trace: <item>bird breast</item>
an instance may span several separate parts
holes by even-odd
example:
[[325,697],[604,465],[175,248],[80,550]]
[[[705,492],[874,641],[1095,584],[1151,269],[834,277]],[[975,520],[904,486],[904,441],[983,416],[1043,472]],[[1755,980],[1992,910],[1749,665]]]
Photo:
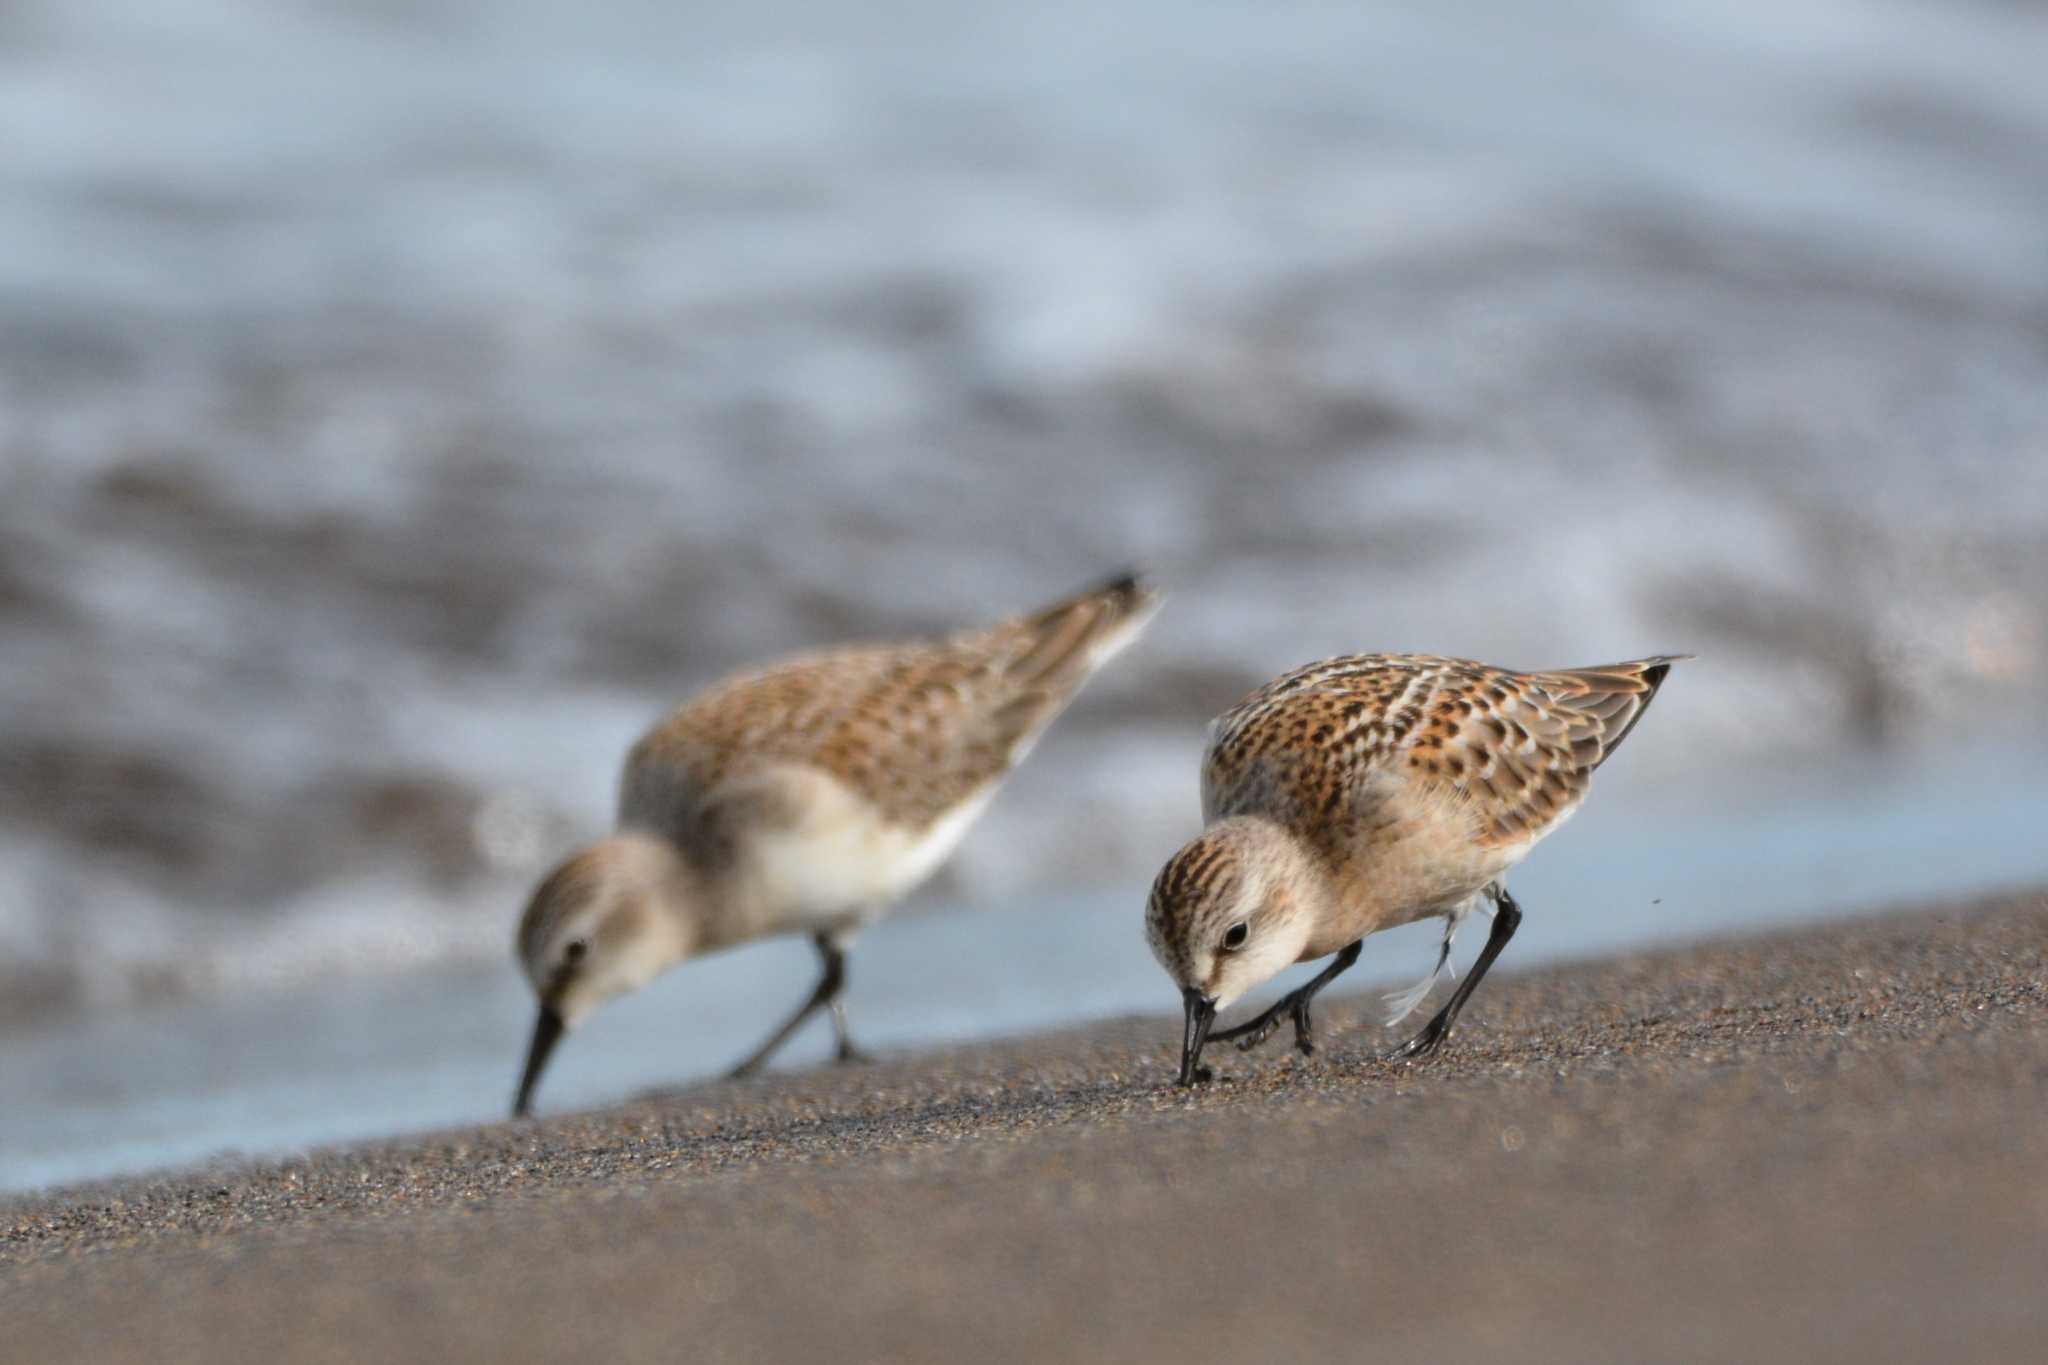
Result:
[[777,773],[775,800],[765,803],[779,817],[736,828],[724,877],[725,893],[741,920],[754,934],[829,931],[870,919],[925,880],[957,846],[994,791],[992,783],[919,828],[892,822],[873,804],[821,770],[793,765]]
[[1408,785],[1396,788],[1333,831],[1325,831],[1322,842],[1332,855],[1335,913],[1309,946],[1310,957],[1333,952],[1365,934],[1452,912],[1523,859],[1538,840],[1571,813],[1569,808],[1540,833],[1503,842],[1475,838],[1480,817],[1466,804],[1445,791]]

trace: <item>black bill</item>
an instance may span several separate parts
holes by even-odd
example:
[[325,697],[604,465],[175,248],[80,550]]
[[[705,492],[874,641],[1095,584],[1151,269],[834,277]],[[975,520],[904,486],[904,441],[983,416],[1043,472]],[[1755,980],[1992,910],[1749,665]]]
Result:
[[529,1113],[532,1096],[549,1057],[564,1031],[562,1015],[544,1004],[539,1011],[513,1109],[513,1118],[525,1117]]
[[1199,1065],[1200,1056],[1216,1014],[1216,1004],[1191,987],[1183,991],[1186,1014],[1182,1061],[1178,1079],[1178,1085],[1188,1086],[1209,1080],[1211,1072]]

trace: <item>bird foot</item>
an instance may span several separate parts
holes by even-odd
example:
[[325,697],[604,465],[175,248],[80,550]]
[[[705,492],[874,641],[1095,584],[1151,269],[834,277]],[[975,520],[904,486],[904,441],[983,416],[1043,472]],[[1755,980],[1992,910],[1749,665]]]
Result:
[[1423,1060],[1435,1056],[1441,1049],[1449,1033],[1449,1028],[1440,1026],[1437,1021],[1433,1021],[1412,1039],[1388,1054],[1388,1060],[1405,1061]]
[[1249,1051],[1263,1044],[1278,1028],[1278,1019],[1266,1019],[1249,1026],[1249,1031],[1235,1038],[1235,1046],[1241,1051]]

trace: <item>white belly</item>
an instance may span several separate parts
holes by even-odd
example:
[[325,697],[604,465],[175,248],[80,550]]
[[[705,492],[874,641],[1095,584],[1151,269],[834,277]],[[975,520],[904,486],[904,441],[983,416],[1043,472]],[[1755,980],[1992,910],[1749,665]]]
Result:
[[797,821],[787,827],[758,830],[741,841],[732,887],[756,933],[816,932],[847,927],[876,917],[933,873],[955,848],[995,791],[992,783],[924,829],[912,830],[883,821],[872,806],[822,774],[809,774],[804,783]]

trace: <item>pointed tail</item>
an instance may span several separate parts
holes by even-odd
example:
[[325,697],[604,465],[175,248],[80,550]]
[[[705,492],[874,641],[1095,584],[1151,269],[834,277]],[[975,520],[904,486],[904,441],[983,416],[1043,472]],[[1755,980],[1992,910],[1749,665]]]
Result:
[[1005,671],[1018,685],[1059,689],[1061,684],[1074,685],[1135,638],[1157,609],[1161,596],[1135,572],[1125,572],[1106,582],[996,629],[1000,633],[1015,634],[1019,651],[1009,661]]
[[1685,654],[1655,656],[1617,664],[1547,672],[1536,676],[1545,690],[1573,715],[1571,729],[1575,754],[1589,768],[1597,767],[1621,744],[1654,698],[1674,663],[1694,658]]

